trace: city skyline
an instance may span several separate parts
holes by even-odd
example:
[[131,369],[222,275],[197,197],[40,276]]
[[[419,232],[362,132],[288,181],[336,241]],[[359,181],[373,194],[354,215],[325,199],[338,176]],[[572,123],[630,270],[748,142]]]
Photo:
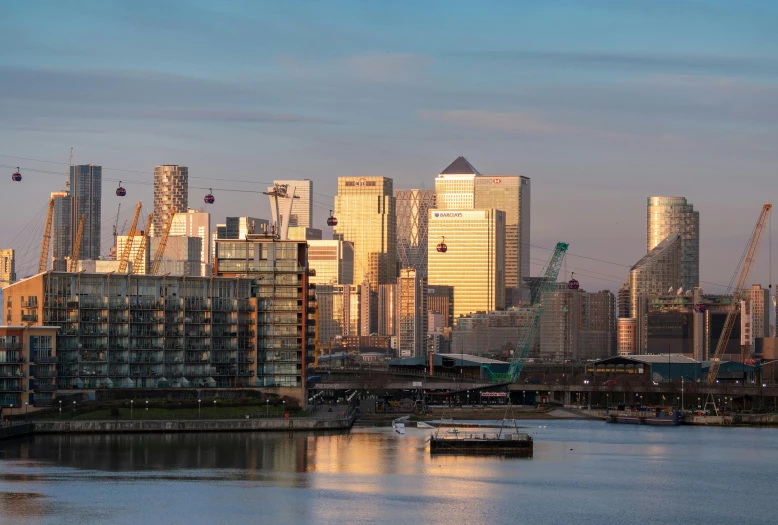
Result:
[[[152,12],[142,4],[130,12],[110,2],[88,11],[51,2],[11,5],[3,11],[10,27],[0,38],[6,52],[0,59],[0,70],[15,81],[0,87],[2,156],[4,168],[27,170],[3,216],[8,233],[0,233],[0,246],[11,246],[12,237],[32,220],[66,172],[69,147],[74,147],[74,161],[104,165],[106,220],[119,202],[110,194],[120,179],[129,192],[126,201],[151,203],[151,168],[171,158],[198,171],[190,181],[190,200],[197,203],[213,187],[215,217],[240,214],[268,218],[267,204],[256,196],[274,179],[315,179],[314,226],[323,229],[339,176],[378,175],[392,177],[397,189],[431,187],[442,162],[462,154],[487,174],[518,173],[534,180],[531,274],[536,276],[557,241],[571,242],[568,271],[574,268],[586,289],[617,289],[622,273],[644,253],[644,214],[634,212],[649,195],[685,195],[706,218],[700,241],[701,285],[718,293],[728,284],[759,208],[775,188],[776,82],[778,6],[771,2],[719,3],[662,1],[645,6],[597,1],[532,6],[504,5],[505,15],[495,20],[490,10],[457,2],[444,8],[450,22],[490,31],[472,31],[467,46],[448,37],[448,24],[439,24],[440,6],[413,5],[386,17],[378,5],[349,4],[301,11],[282,4],[269,9],[245,4],[241,9],[220,4]],[[73,40],[68,28],[98,24],[112,39],[88,32]],[[764,251],[754,271],[755,283],[770,284]],[[339,14],[322,23],[323,8]],[[599,29],[605,24],[616,32],[612,39]],[[19,263],[35,258],[19,250]],[[106,248],[111,228],[105,227],[102,244]],[[324,34],[330,46],[315,45]],[[576,254],[609,262],[576,258]]]

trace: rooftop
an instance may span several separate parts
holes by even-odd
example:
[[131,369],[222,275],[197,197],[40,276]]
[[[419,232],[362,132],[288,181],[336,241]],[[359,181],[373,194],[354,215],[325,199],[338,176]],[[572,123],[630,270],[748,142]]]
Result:
[[459,156],[446,168],[439,174],[443,175],[481,175],[464,156]]

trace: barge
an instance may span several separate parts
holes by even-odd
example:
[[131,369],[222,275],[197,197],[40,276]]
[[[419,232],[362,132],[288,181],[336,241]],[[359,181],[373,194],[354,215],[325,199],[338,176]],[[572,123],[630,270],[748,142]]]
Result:
[[683,414],[679,410],[667,407],[657,407],[655,408],[647,408],[640,410],[614,410],[608,409],[606,412],[606,423],[638,424],[665,426],[677,426],[683,423]]
[[492,433],[467,433],[457,432],[449,436],[434,435],[430,439],[430,454],[437,454],[490,455],[533,456],[533,438],[526,433],[521,432],[515,433],[502,432]]

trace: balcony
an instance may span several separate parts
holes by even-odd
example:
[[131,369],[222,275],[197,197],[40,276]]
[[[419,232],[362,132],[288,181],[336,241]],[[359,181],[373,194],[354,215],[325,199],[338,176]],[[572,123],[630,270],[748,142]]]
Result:
[[0,350],[22,350],[22,343],[16,342],[8,342],[0,341]]
[[34,361],[32,362],[39,364],[55,364],[59,361],[58,360],[56,356],[35,356]]
[[22,321],[25,322],[37,322],[38,318],[37,314],[26,314],[21,316]]
[[22,307],[24,308],[33,309],[37,309],[38,307],[38,302],[37,297],[32,297],[27,300],[22,302]]
[[33,376],[37,378],[52,378],[57,377],[57,372],[52,370],[42,371],[38,371],[37,369],[33,375]]
[[53,392],[58,390],[58,388],[56,384],[48,384],[40,385],[40,384],[34,386],[33,390],[39,392]]

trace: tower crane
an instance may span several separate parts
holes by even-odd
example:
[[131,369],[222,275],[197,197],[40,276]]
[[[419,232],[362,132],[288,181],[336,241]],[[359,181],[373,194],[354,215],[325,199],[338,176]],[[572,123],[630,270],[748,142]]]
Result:
[[158,274],[161,263],[173,222],[175,213],[171,213],[168,219],[167,223],[160,239],[160,242],[150,269],[150,274]]
[[[145,262],[146,249],[148,242],[150,228],[153,218],[153,213],[148,215],[148,217],[145,229],[142,233],[140,243],[133,262],[132,273],[140,273],[139,268],[144,267],[144,273],[146,273]],[[134,244],[134,237],[131,242]]]
[[114,255],[116,255],[118,250],[117,237],[118,239],[118,229],[117,231],[119,217],[121,206],[121,201],[118,206],[117,211],[115,222],[113,226],[114,249]]
[[49,248],[51,241],[51,234],[54,204],[54,198],[51,198],[49,203],[47,219],[46,221],[41,249],[38,269],[38,273],[46,272],[47,267]]
[[515,349],[507,373],[497,373],[492,371],[489,365],[481,366],[494,383],[503,382],[508,383],[513,382],[519,377],[529,355],[535,339],[545,307],[548,301],[548,294],[555,284],[559,274],[565,254],[569,246],[568,243],[559,242],[546,264],[533,307],[532,311],[526,320]]
[[715,353],[711,358],[711,363],[706,381],[710,385],[715,384],[721,364],[739,309],[740,301],[744,296],[744,291],[751,274],[771,209],[772,204],[764,204],[761,213],[752,233],[749,243],[740,263],[740,273],[733,296],[733,303],[728,313],[716,347]]
[[127,271],[127,267],[131,250],[131,239],[134,238],[139,217],[142,205],[140,201],[136,206],[134,217],[129,231],[128,232],[128,240],[125,244],[124,248],[122,252],[119,266],[118,273],[124,273]]
[[73,251],[71,259],[69,265],[69,272],[76,272],[79,259],[81,242],[82,238],[84,225],[85,221],[85,214],[82,214],[80,218],[79,225],[77,230],[77,234],[75,239]]

